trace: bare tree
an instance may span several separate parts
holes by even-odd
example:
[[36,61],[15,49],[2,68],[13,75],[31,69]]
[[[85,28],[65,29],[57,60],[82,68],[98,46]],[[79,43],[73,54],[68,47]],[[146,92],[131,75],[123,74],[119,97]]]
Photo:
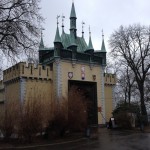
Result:
[[43,19],[40,14],[39,11],[39,4],[40,0],[1,0],[0,3],[0,51],[1,51],[7,56],[11,56],[12,58],[23,52],[27,54],[31,53],[34,50],[38,43],[39,29],[41,28],[40,23]]
[[128,66],[124,66],[124,68],[120,68],[118,76],[118,81],[119,87],[123,90],[121,90],[124,95],[124,97],[123,95],[124,99],[125,103],[126,103],[130,104],[131,100],[131,98],[133,90],[131,89],[133,89],[133,85],[135,80],[133,74],[131,70],[130,71]]
[[129,104],[129,106],[132,99],[133,99],[133,94],[134,96],[133,91],[135,90],[134,85],[135,87],[135,77],[133,71],[131,70],[126,62],[119,59],[116,59],[114,62],[113,59],[114,59],[111,54],[111,52],[108,58],[108,61],[106,69],[106,72],[110,72],[115,74],[117,78],[115,92],[115,96],[118,102],[119,101],[124,101],[124,102]]
[[114,58],[118,58],[123,62],[127,63],[127,64],[131,69],[134,73],[136,82],[137,82],[137,86],[140,94],[141,112],[142,115],[145,116],[145,120],[147,120],[147,113],[145,105],[144,92],[144,85],[148,72],[150,68],[150,27],[144,26],[142,26],[138,24],[139,25],[131,25],[127,27],[120,26],[120,28],[113,33],[110,38],[109,42],[111,47],[111,51],[114,57]]

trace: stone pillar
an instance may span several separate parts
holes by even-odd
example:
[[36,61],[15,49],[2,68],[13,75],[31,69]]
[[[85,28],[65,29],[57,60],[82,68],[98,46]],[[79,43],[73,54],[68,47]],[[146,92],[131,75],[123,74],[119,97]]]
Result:
[[105,93],[104,80],[104,71],[105,67],[103,66],[101,66],[101,70],[99,71],[101,71],[100,75],[101,79],[101,93],[100,91],[101,95],[101,103],[102,113],[101,111],[102,115],[102,124],[105,124],[106,123],[105,116]]
[[116,106],[115,97],[115,85],[112,85],[112,106],[113,110],[114,110]]
[[55,86],[55,98],[58,99],[62,97],[62,75],[61,66],[61,62],[60,58],[55,58],[55,74],[54,72],[55,76],[54,78],[55,78],[53,82],[56,82],[52,84],[56,85]]

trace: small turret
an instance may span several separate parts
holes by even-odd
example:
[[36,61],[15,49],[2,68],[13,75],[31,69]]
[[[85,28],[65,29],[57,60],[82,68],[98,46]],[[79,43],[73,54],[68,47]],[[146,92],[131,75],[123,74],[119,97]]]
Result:
[[58,26],[57,26],[55,38],[54,43],[61,43],[61,38],[60,37],[59,30]]
[[91,35],[90,26],[89,28],[89,44],[86,51],[84,52],[88,53],[93,54],[94,50],[92,42]]
[[45,29],[41,29],[41,39],[39,47],[39,63],[42,63],[42,57],[45,52],[45,49],[43,39],[43,34],[42,30],[43,30]]
[[43,35],[42,31],[43,29],[41,31],[41,39],[39,47],[39,51],[41,49],[45,49],[44,48]]
[[54,43],[61,43],[61,40],[59,32],[58,23],[59,25],[58,18],[61,16],[57,16],[57,25],[56,32],[55,36]]
[[106,52],[107,54],[105,46],[104,38],[103,29],[102,31],[102,41],[101,52],[100,50],[101,54],[101,55],[103,59],[103,63],[102,61],[103,65],[106,65]]
[[55,56],[60,56],[60,51],[62,47],[62,44],[59,32],[58,23],[59,25],[58,18],[61,16],[57,16],[57,24],[56,33],[54,41],[55,52]]
[[103,31],[102,29],[102,41],[101,52],[106,52],[105,44],[104,40],[104,36]]
[[78,51],[77,50],[77,46],[74,35],[72,32],[70,36],[71,44],[68,48],[72,50],[74,52]]
[[77,20],[76,15],[74,4],[74,3],[73,1],[70,15],[70,35],[72,33],[75,37],[75,39],[77,35],[76,34],[77,29],[76,28],[76,18]]

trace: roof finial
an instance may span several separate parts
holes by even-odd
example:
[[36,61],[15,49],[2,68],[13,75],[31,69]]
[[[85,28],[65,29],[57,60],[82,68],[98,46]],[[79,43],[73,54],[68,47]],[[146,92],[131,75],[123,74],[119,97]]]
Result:
[[85,22],[82,21],[82,37],[84,37],[84,28]]
[[55,38],[54,42],[61,42],[61,40],[59,32],[58,24],[59,24],[58,20],[60,16],[61,15],[57,15],[56,20],[57,18],[57,25]]
[[62,30],[64,33],[64,19],[65,17],[62,13],[61,19],[62,17]]
[[43,35],[43,30],[46,30],[43,28],[41,28],[41,37],[40,46],[38,47],[43,48],[44,48]]
[[91,36],[91,32],[90,27],[89,25],[89,36]]
[[57,18],[57,27],[59,23],[59,21],[58,20],[60,16],[61,15],[57,15],[56,20]]
[[43,36],[43,30],[46,30],[43,28],[41,28],[41,39]]
[[104,39],[104,33],[102,28],[102,39]]
[[102,30],[102,41],[101,52],[106,52],[105,44],[104,40],[104,36],[103,29]]

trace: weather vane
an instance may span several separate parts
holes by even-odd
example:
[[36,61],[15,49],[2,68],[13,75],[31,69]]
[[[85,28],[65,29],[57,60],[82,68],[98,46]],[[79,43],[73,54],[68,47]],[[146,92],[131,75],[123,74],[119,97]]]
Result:
[[82,21],[82,38],[84,35],[84,28],[85,22]]
[[43,35],[43,30],[46,30],[43,28],[41,28],[41,38]]
[[82,33],[84,28],[85,22],[82,21]]
[[102,28],[102,37],[104,40],[104,33]]
[[57,18],[57,26],[59,24],[58,20],[60,16],[61,15],[57,15],[56,20]]
[[89,25],[89,34],[91,37],[91,32],[90,27]]
[[62,27],[64,27],[64,19],[65,17],[62,13],[61,19],[62,17]]

